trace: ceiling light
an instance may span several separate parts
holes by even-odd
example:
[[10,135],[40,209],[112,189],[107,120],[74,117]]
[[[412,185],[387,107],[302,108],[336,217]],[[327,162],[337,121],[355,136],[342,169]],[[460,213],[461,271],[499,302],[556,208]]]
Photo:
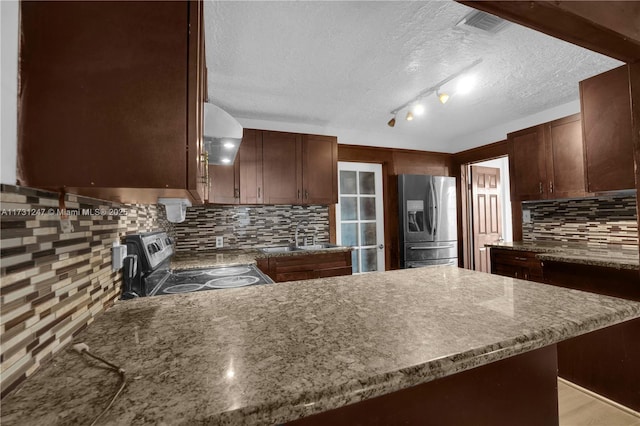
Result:
[[[440,93],[439,90],[447,83],[459,77],[474,67],[481,63],[484,59],[480,58],[434,85],[420,92],[412,99],[394,109],[390,112],[393,117],[387,124],[391,127],[394,127],[396,122],[396,117],[399,112],[411,106],[411,110],[407,112],[406,120],[410,121],[414,119],[414,115],[421,115],[424,111],[424,106],[420,105],[420,101],[428,95],[435,93],[442,104],[446,103],[449,99],[450,95],[446,93]],[[467,89],[471,87],[474,80],[470,80],[462,85],[462,90]]]
[[414,106],[412,109],[413,114],[417,116],[424,114],[425,108],[422,104],[419,103],[415,105]]
[[459,94],[465,94],[469,93],[475,84],[475,77],[473,76],[464,76],[462,77],[461,77],[457,85],[456,89],[456,93]]
[[228,149],[231,149],[235,147],[235,144],[231,142],[225,142],[223,146]]

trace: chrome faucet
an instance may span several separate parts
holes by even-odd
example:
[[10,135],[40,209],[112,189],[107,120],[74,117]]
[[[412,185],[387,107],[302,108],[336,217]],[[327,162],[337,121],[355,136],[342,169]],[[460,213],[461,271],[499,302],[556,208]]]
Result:
[[[305,219],[304,219],[297,222],[295,230],[294,245],[297,246],[298,246],[298,239],[299,231],[301,226],[307,226],[309,225],[309,221]],[[305,244],[306,246],[306,242],[305,240]]]

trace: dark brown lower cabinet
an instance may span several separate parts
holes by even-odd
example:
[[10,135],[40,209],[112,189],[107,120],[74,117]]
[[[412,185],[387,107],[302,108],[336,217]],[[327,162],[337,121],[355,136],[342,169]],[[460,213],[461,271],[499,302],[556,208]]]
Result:
[[296,426],[351,425],[487,425],[497,426],[510,425],[558,425],[557,367],[556,346],[551,345],[405,389],[299,419],[286,424]]
[[525,251],[519,251],[503,249],[490,248],[491,266],[491,272],[494,274],[515,278],[539,282],[544,282],[543,277],[542,264],[539,260],[535,258],[536,253]]
[[[640,334],[640,318],[590,333],[558,343],[558,375],[583,387],[637,411],[640,410]],[[563,262],[539,261],[539,279],[534,279],[530,271],[527,279],[523,273],[536,253],[491,248],[492,273],[526,279],[563,287],[632,300],[640,301],[640,272],[636,270],[619,269]]]
[[258,259],[257,264],[260,269],[276,282],[281,282],[347,275],[352,275],[351,255],[351,251],[342,251],[338,252],[316,253],[280,256]]

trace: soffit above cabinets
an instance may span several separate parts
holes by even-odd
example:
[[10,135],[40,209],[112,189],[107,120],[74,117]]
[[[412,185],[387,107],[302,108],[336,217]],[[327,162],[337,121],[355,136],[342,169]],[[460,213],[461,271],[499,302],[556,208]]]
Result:
[[[618,61],[511,23],[496,33],[469,30],[459,22],[474,9],[451,1],[389,2],[242,2],[210,1],[205,4],[205,16],[209,95],[211,100],[239,119],[263,120],[283,124],[282,130],[287,130],[286,123],[314,126],[340,136],[340,129],[347,129],[362,146],[369,144],[367,134],[383,139],[375,145],[454,153],[469,148],[469,136],[487,129],[524,118],[579,99],[578,81],[621,65]],[[392,109],[415,97],[418,93],[453,74],[479,58],[483,61],[471,71],[477,76],[477,86],[468,94],[453,97],[443,106],[433,94],[425,99],[426,114],[410,122],[404,120],[405,111],[400,112],[394,129],[387,126]]]

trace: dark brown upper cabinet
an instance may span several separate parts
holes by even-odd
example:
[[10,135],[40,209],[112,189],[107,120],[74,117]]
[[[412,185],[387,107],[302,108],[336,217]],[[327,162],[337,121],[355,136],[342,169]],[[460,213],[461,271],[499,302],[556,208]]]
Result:
[[197,203],[204,201],[206,188],[206,166],[201,155],[203,102],[206,90],[202,1],[176,2],[21,2],[18,170],[19,184],[27,186],[65,191],[123,202],[153,203],[158,196],[186,197]]
[[302,179],[302,135],[292,133],[269,131],[262,131],[263,163],[264,204],[303,204]]
[[337,137],[249,129],[245,129],[239,152],[234,166],[210,166],[211,184],[209,202],[223,204],[290,204],[294,205],[315,204],[337,204]]
[[512,179],[512,199],[520,201],[586,196],[583,154],[583,146],[580,114],[575,114],[567,117],[509,134],[508,139],[510,146],[510,167]]
[[313,135],[303,135],[302,142],[302,180],[303,204],[334,204],[338,202],[337,187],[337,141],[336,137]]
[[262,192],[262,142],[258,131],[250,129],[244,129],[242,142],[233,165],[209,165],[210,186],[208,202],[216,204],[262,204],[263,197]]
[[580,95],[583,120],[582,124],[585,149],[585,160],[588,191],[595,192],[630,189],[635,188],[634,163],[634,155],[632,138],[631,103],[628,65],[620,67],[580,82]]

